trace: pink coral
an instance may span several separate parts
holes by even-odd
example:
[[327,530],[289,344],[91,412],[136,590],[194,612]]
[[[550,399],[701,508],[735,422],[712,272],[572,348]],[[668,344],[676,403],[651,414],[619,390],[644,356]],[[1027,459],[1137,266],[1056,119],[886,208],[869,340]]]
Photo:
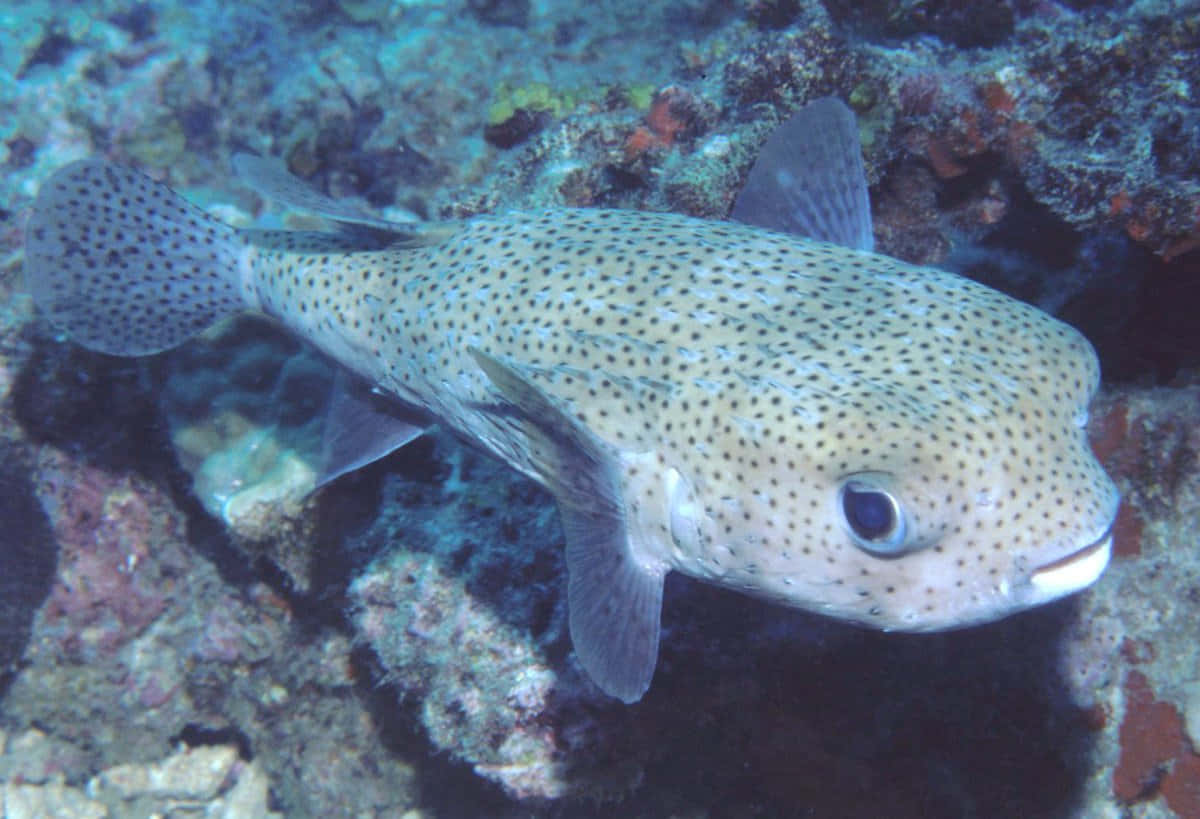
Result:
[[111,652],[138,635],[165,610],[165,600],[158,576],[146,577],[147,571],[156,575],[162,570],[161,554],[154,561],[146,560],[150,552],[178,539],[178,520],[166,510],[170,504],[153,488],[129,477],[116,477],[97,468],[72,463],[59,451],[47,448],[40,455],[37,470],[37,493],[52,523],[59,547],[58,572],[43,614],[48,625],[56,626],[62,646],[77,659],[88,660],[98,651]]

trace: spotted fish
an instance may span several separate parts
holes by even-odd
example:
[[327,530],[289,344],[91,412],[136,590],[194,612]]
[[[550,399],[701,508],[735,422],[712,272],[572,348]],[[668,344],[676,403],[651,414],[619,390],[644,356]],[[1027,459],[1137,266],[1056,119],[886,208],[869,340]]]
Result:
[[558,502],[565,535],[570,629],[578,658],[602,691],[635,702],[649,687],[657,658],[663,578],[669,570],[794,606],[887,630],[924,631],[990,621],[1081,589],[1098,578],[1109,558],[1118,493],[1089,450],[1083,425],[1100,376],[1094,351],[1080,333],[1040,311],[962,277],[875,254],[854,115],[838,101],[818,100],[794,115],[766,144],[728,223],[637,211],[568,209],[486,216],[436,225],[383,222],[319,195],[265,160],[242,157],[240,170],[270,192],[360,230],[323,233],[233,229],[134,171],[93,159],[69,165],[48,179],[35,201],[25,237],[29,287],[50,321],[88,347],[120,355],[142,355],[173,347],[224,316],[249,309],[267,314],[323,350],[403,409],[382,411],[349,397],[325,477],[337,475],[413,438],[434,419],[546,486]]

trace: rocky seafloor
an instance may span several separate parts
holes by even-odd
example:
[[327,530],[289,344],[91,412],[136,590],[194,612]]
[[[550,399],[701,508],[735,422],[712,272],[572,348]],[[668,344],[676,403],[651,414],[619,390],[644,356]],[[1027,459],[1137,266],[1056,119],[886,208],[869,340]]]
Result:
[[[0,814],[7,816],[680,816],[1200,816],[1200,321],[1200,6],[1185,2],[697,2],[565,4],[495,0],[176,5],[103,1],[29,4],[0,9],[0,291]],[[1095,587],[1067,601],[968,631],[915,637],[864,632],[675,577],[668,581],[660,668],[646,698],[630,707],[605,698],[583,677],[566,636],[561,534],[551,500],[534,485],[440,432],[311,496],[313,429],[334,371],[323,359],[264,323],[243,319],[171,354],[131,361],[87,353],[37,320],[21,279],[21,228],[36,188],[60,164],[94,154],[141,167],[233,223],[308,225],[303,216],[274,210],[231,177],[229,155],[242,149],[277,156],[320,189],[383,213],[442,218],[541,205],[640,207],[723,218],[764,135],[792,109],[824,93],[843,97],[859,115],[880,251],[958,270],[1033,302],[1079,326],[1098,348],[1106,378],[1089,427],[1095,448],[1124,494],[1113,565]]]

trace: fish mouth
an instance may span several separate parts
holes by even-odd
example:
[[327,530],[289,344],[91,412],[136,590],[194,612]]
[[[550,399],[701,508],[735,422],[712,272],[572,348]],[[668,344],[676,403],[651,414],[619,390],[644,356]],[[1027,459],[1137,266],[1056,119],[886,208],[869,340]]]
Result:
[[1034,570],[1030,579],[1034,588],[1048,599],[1065,595],[1084,588],[1094,582],[1101,575],[1108,563],[1111,555],[1113,527],[1112,523],[1101,537],[1089,545]]

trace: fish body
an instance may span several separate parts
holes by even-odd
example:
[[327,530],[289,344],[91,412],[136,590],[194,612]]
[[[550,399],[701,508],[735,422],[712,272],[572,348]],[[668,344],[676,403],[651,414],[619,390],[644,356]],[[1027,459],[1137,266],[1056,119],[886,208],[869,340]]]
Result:
[[[1044,313],[967,279],[870,252],[863,182],[834,194],[806,193],[797,207],[817,215],[799,220],[840,244],[750,225],[636,211],[564,209],[481,217],[431,228],[394,225],[399,243],[379,249],[348,235],[238,230],[225,226],[132,170],[85,161],[61,170],[40,193],[26,236],[31,288],[49,318],[90,346],[121,354],[142,354],[173,346],[223,315],[250,308],[274,317],[407,409],[386,440],[401,444],[423,429],[419,417],[436,419],[547,487],[558,501],[566,538],[571,633],[581,662],[603,690],[628,702],[639,698],[650,684],[656,657],[663,576],[670,571],[876,628],[915,631],[951,628],[989,620],[1077,591],[1097,578],[1108,561],[1118,494],[1088,448],[1083,425],[1100,376],[1095,354],[1080,333]],[[344,462],[363,463],[361,433]],[[771,174],[794,193],[792,182],[774,166]]]

